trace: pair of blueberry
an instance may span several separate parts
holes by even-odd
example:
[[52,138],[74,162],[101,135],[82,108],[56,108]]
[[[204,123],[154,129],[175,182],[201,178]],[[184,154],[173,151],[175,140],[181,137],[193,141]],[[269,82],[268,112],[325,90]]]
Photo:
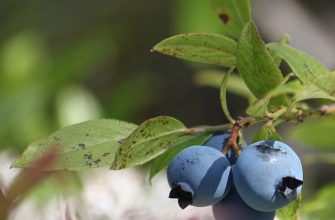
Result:
[[[230,132],[221,134],[216,134],[203,145],[191,146],[183,150],[176,155],[171,162],[167,170],[167,177],[171,189],[169,197],[178,199],[179,207],[184,208],[190,205],[199,207],[213,205],[213,212],[216,219],[250,219],[273,219],[275,210],[285,206],[295,199],[301,191],[303,176],[302,166],[299,158],[293,150],[285,143],[278,141],[259,141],[243,148],[240,155],[237,159],[234,153],[228,152],[229,155],[223,155],[222,150],[230,136]],[[236,212],[232,212],[235,208]]]

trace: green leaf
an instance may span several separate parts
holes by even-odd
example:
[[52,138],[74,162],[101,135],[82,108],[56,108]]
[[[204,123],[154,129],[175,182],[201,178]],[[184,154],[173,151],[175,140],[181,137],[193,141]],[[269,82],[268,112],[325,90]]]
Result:
[[100,119],[98,120],[92,120],[69,126],[55,132],[48,137],[37,141],[29,145],[27,149],[23,152],[22,156],[13,163],[13,167],[28,167],[37,159],[47,152],[53,147],[60,147],[59,159],[56,164],[51,168],[54,170],[78,170],[109,165],[113,162],[115,153],[120,144],[119,142],[125,138],[135,130],[137,126],[131,123],[109,119]]
[[276,87],[272,90],[267,93],[263,98],[259,99],[249,106],[247,110],[247,114],[251,116],[258,117],[262,117],[267,115],[268,113],[268,106],[271,99],[271,98],[282,95],[291,93],[294,94],[301,89],[301,85],[299,81],[295,80],[295,81],[288,82],[287,84],[281,84]]
[[272,124],[270,123],[266,123],[261,127],[255,136],[253,140],[253,142],[255,142],[263,140],[277,140],[281,141],[282,139],[280,135],[276,130]]
[[[279,66],[280,66],[282,59],[277,51],[271,50],[269,50],[269,51],[272,56],[274,60],[278,67]],[[290,39],[288,35],[283,35],[278,42],[280,44],[288,44],[290,41]]]
[[150,181],[157,174],[168,165],[175,155],[179,153],[182,150],[188,147],[196,145],[200,145],[207,141],[211,136],[212,135],[206,134],[200,134],[202,135],[191,136],[187,136],[183,139],[179,141],[176,145],[172,147],[154,159],[151,165],[149,180]]
[[292,202],[288,205],[282,208],[277,210],[276,213],[276,217],[277,217],[281,220],[298,220],[298,214],[299,210],[301,207],[301,194],[300,194],[297,199]]
[[325,74],[319,76],[314,79],[313,83],[320,88],[325,91],[329,93],[330,95],[335,96],[335,71]]
[[[238,70],[246,84],[249,89],[256,97],[261,98],[278,85],[283,81],[283,77],[277,65],[271,55],[268,51],[258,32],[254,23],[252,22],[248,22],[242,32],[241,36],[238,42],[237,62],[237,66]],[[283,104],[283,99],[280,97],[273,101],[277,105]]]
[[222,65],[230,67],[236,64],[236,48],[237,46],[235,41],[222,35],[217,34],[199,33],[190,33],[186,34],[182,34],[170,37],[156,44],[152,50],[163,54],[168,55],[182,59],[202,63]]
[[236,122],[235,121],[231,116],[228,109],[227,105],[226,94],[227,84],[230,74],[230,72],[229,72],[225,74],[222,80],[220,92],[220,100],[222,109],[224,113],[227,118],[232,124]]
[[184,137],[186,135],[190,135],[186,127],[181,122],[174,118],[166,116],[161,116],[154,118],[150,119],[142,123],[121,145],[116,153],[115,160],[111,168],[112,169],[120,169],[143,164],[151,160],[159,155],[171,147],[178,143],[179,139]]
[[244,26],[250,19],[251,13],[249,0],[211,0],[212,5],[213,9],[219,18],[220,18],[223,23],[225,27],[223,30],[223,33],[228,36],[233,38],[238,39]]
[[330,95],[330,94],[313,84],[306,84],[308,85],[303,85],[303,86],[296,94],[294,98],[294,102],[297,102],[305,100],[314,99],[326,99],[330,100],[335,101],[335,97]]
[[272,43],[267,45],[268,48],[274,51],[280,55],[282,59],[284,59],[288,64],[297,77],[299,77],[303,83],[311,83],[317,77],[321,75],[327,74],[329,71],[326,67],[319,63],[318,61],[304,53],[303,52],[293,48],[286,44],[276,43]]
[[335,128],[335,115],[331,116],[325,116],[314,120],[310,120],[303,123],[293,129],[290,133],[293,139],[294,139],[311,147],[322,149],[335,149],[335,140],[334,136]]

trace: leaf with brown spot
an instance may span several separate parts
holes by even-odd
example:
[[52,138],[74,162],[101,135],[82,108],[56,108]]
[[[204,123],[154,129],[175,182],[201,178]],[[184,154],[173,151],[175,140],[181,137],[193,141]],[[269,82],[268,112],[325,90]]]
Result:
[[214,11],[221,20],[223,22],[224,26],[223,33],[228,36],[235,39],[238,39],[241,33],[243,28],[245,25],[250,19],[250,4],[249,0],[211,0],[212,7]]
[[213,64],[221,65],[230,67],[236,64],[236,59],[235,55],[237,46],[235,41],[222,35],[217,34],[201,33],[190,33],[186,34],[182,34],[171,37],[163,40],[154,46],[153,51],[190,61],[198,62],[202,63]]
[[135,130],[137,126],[131,123],[110,119],[100,119],[98,120],[92,120],[69,126],[55,132],[48,137],[37,141],[30,144],[20,157],[13,163],[13,167],[30,167],[33,162],[47,151],[53,146],[59,146],[60,149],[58,158],[55,164],[47,170],[80,170],[94,167],[98,167],[110,165],[113,162],[115,153],[117,149],[120,145],[119,141],[125,138]]
[[176,144],[180,139],[190,135],[187,130],[183,123],[174,118],[166,116],[160,116],[155,118],[150,119],[142,123],[121,145],[118,150],[116,154],[114,163],[112,164],[111,169],[120,169],[124,168],[143,164],[151,160],[165,151]]

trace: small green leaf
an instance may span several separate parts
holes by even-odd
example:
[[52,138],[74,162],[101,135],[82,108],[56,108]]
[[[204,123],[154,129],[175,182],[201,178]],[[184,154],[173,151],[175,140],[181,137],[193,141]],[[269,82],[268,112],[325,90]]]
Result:
[[174,118],[166,116],[161,116],[154,118],[150,119],[142,123],[121,145],[116,153],[115,160],[111,168],[112,169],[120,169],[143,164],[151,160],[159,155],[171,147],[178,143],[179,139],[187,135],[191,135],[187,131],[187,129],[183,123]]
[[[264,43],[259,35],[255,25],[252,21],[246,24],[243,30],[240,38],[238,42],[237,63],[237,67],[239,72],[244,80],[246,84],[249,89],[256,97],[261,98],[278,85],[283,81],[283,77],[281,72],[278,67],[271,55],[266,48]],[[272,102],[278,105],[284,103],[283,98],[279,97]]]
[[227,72],[224,76],[222,80],[220,92],[220,96],[221,106],[224,113],[227,118],[232,124],[236,122],[235,121],[231,116],[228,109],[227,105],[226,94],[227,84],[230,74],[230,72]]
[[182,59],[202,63],[222,65],[230,67],[236,64],[236,50],[237,46],[235,41],[222,35],[217,34],[201,33],[190,33],[186,34],[182,34],[170,37],[162,41],[155,45],[152,51],[156,51],[166,55],[168,55]]
[[306,84],[308,85],[303,85],[303,86],[299,92],[297,92],[293,99],[295,103],[300,101],[312,99],[326,99],[330,100],[335,101],[335,97],[333,96],[332,96],[325,91],[320,89],[320,88],[313,84]]
[[266,123],[261,127],[255,136],[253,140],[253,142],[255,142],[263,140],[277,140],[281,141],[282,139],[280,135],[276,130],[272,124],[270,123]]
[[330,95],[335,96],[335,71],[329,73],[328,74],[324,74],[319,76],[314,79],[313,83],[320,88],[325,91],[329,93]]
[[[278,52],[273,50],[269,50],[269,51],[272,56],[274,60],[278,67],[279,66],[280,66],[282,59],[278,53]],[[287,35],[283,35],[278,42],[280,44],[288,44],[290,41],[290,37]]]
[[200,134],[202,135],[190,136],[186,136],[185,138],[180,140],[176,145],[172,147],[154,159],[151,165],[149,180],[150,181],[157,174],[168,165],[175,155],[179,153],[182,150],[188,147],[195,145],[200,145],[207,141],[211,136],[212,135],[206,134]]
[[259,99],[249,106],[247,110],[247,114],[251,116],[258,117],[262,117],[267,115],[268,113],[268,105],[270,101],[270,99],[277,96],[291,93],[294,94],[301,89],[301,84],[299,81],[295,80],[295,81],[288,82],[287,84],[281,84],[276,87],[272,90],[267,93],[263,98]]
[[326,67],[319,63],[318,61],[304,53],[303,52],[293,48],[286,44],[276,43],[272,43],[267,45],[269,49],[274,51],[280,55],[282,59],[284,59],[288,64],[297,77],[299,77],[303,83],[311,83],[317,77],[321,75],[327,74],[329,71]]
[[307,121],[300,125],[295,127],[290,133],[293,139],[294,139],[311,147],[314,147],[320,149],[335,149],[335,140],[334,136],[335,130],[335,115],[331,116],[326,116],[313,120]]
[[119,142],[125,138],[135,130],[137,126],[131,123],[109,119],[101,119],[99,120],[92,120],[66,127],[52,134],[47,138],[36,141],[29,145],[27,149],[23,152],[22,156],[13,163],[13,167],[28,167],[37,159],[47,152],[53,147],[60,147],[59,159],[56,164],[51,168],[54,170],[78,170],[109,165],[113,162],[116,149],[120,146]]
[[249,0],[211,0],[212,5],[213,9],[217,15],[221,20],[226,28],[222,29],[224,34],[233,38],[238,39],[244,26],[250,19],[251,10],[250,9],[250,4]]
[[281,220],[298,220],[298,213],[301,206],[301,193],[297,198],[297,199],[292,202],[288,205],[282,208],[277,210],[276,213],[276,217],[277,217]]

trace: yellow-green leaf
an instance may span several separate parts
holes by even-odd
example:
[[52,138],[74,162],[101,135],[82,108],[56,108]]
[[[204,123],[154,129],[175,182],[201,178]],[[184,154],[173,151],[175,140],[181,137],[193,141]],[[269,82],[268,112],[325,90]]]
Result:
[[116,154],[114,163],[112,164],[111,169],[120,169],[143,164],[151,160],[165,151],[171,147],[176,145],[180,138],[184,138],[184,136],[190,135],[187,130],[183,123],[174,118],[166,116],[161,116],[147,120],[140,125],[128,138],[123,141]]
[[168,55],[182,59],[196,62],[221,65],[230,67],[236,64],[236,50],[237,46],[235,41],[222,35],[217,34],[203,33],[189,33],[187,34],[182,34],[171,37],[163,40],[154,46],[152,50],[163,54]]
[[[267,49],[258,32],[254,23],[249,21],[244,28],[242,32],[241,36],[238,42],[237,63],[237,67],[239,72],[246,84],[249,89],[257,98],[261,98],[278,85],[283,81],[283,77],[281,72],[278,67],[273,58]],[[283,97],[278,97],[271,102],[277,106],[281,105],[284,101]]]
[[233,38],[238,39],[244,26],[250,19],[251,10],[250,9],[250,4],[249,0],[211,0],[212,8],[223,23],[224,26],[223,33],[228,36]]
[[113,162],[115,153],[120,144],[119,142],[125,138],[135,130],[137,126],[131,123],[109,119],[101,119],[97,120],[92,120],[69,126],[55,132],[48,137],[34,142],[23,152],[22,156],[13,163],[13,167],[28,167],[37,159],[47,152],[53,147],[59,147],[59,158],[52,168],[52,170],[79,170],[110,165]]

